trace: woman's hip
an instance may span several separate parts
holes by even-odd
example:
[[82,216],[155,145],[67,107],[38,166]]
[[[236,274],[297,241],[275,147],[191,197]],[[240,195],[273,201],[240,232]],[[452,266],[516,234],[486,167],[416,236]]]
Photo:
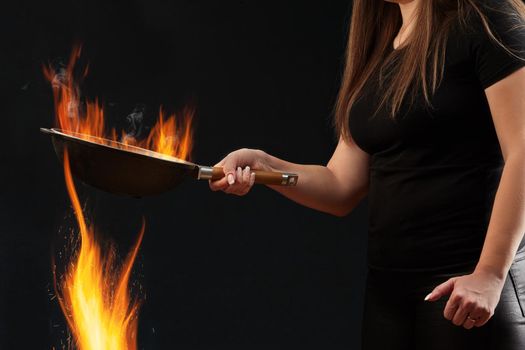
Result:
[[423,299],[434,287],[452,277],[470,273],[472,271],[457,271],[446,274],[418,273],[405,274],[394,272],[370,270],[367,279],[362,331],[363,350],[386,349],[399,350],[422,349],[431,350],[445,349],[449,350],[469,348],[473,347],[477,350],[525,350],[525,254],[518,254],[507,276],[495,314],[484,326],[468,330],[454,325],[442,315],[448,298],[433,302],[428,302]]

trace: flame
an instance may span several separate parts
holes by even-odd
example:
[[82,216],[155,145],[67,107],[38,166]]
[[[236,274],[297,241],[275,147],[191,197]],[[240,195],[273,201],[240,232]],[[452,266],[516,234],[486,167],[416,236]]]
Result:
[[[148,135],[141,140],[124,132],[117,132],[113,127],[108,133],[105,126],[104,110],[97,98],[93,101],[81,96],[78,82],[74,80],[76,63],[81,54],[81,46],[73,48],[67,67],[56,70],[50,65],[43,67],[44,75],[51,84],[53,89],[56,124],[63,132],[71,132],[84,139],[131,151],[137,151],[132,146],[141,148],[164,155],[184,160],[189,160],[192,148],[192,125],[194,109],[190,108],[185,108],[180,116],[173,113],[166,117],[161,107],[157,122],[151,129]],[[82,78],[87,77],[88,67],[82,72]],[[183,121],[177,124],[177,120]]]
[[[171,115],[165,119],[165,114],[161,107],[159,113],[159,117],[157,122],[145,139],[139,141],[123,132],[120,143],[126,146],[134,146],[153,151],[160,154],[185,160],[189,159],[192,147],[192,142],[191,127],[193,114],[192,110],[186,109],[184,112],[183,124],[182,128],[177,125],[177,119],[175,115]],[[116,131],[112,130],[113,139],[115,139]],[[183,130],[183,133],[178,132],[179,129]],[[128,147],[128,151],[133,149]]]
[[139,302],[130,298],[128,291],[128,283],[134,261],[144,234],[144,222],[138,236],[137,240],[123,264],[119,267],[116,261],[116,253],[112,247],[104,257],[101,247],[95,239],[94,229],[86,222],[72,178],[67,150],[64,151],[64,171],[67,189],[79,227],[80,235],[80,247],[76,255],[68,265],[65,273],[57,283],[55,274],[55,282],[59,303],[74,337],[76,346],[80,350],[137,350],[137,331]]

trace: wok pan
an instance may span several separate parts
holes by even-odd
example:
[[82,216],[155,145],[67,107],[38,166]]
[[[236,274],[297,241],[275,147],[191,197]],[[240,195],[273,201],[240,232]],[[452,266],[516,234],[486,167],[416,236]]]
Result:
[[[215,167],[203,166],[148,150],[105,139],[54,129],[40,128],[42,132],[51,136],[53,145],[59,159],[63,161],[64,148],[67,148],[73,175],[85,183],[110,193],[140,197],[159,194],[172,189],[185,179],[190,178],[202,180],[217,180],[225,176],[222,167]],[[252,170],[255,174],[255,183],[264,184],[290,186],[296,185],[298,178],[297,174]]]

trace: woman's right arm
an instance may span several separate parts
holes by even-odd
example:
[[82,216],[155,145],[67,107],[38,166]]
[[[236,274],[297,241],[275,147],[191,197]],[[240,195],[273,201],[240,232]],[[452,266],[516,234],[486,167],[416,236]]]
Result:
[[320,211],[339,216],[347,215],[358,204],[368,191],[369,171],[369,155],[363,151],[353,142],[348,143],[340,139],[338,144],[330,160],[326,166],[296,164],[282,160],[259,150],[243,149],[232,152],[216,165],[224,168],[225,178],[210,183],[210,188],[215,191],[220,190],[231,194],[243,195],[249,192],[254,181],[254,177],[250,170],[277,171],[295,173],[299,175],[297,186],[268,186],[292,200],[300,204]]

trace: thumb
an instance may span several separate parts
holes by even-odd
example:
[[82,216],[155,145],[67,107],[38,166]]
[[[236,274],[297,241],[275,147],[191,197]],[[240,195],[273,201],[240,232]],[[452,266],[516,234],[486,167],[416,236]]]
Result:
[[223,171],[227,180],[228,184],[232,185],[233,184],[235,183],[236,171],[238,160],[236,156],[230,156],[232,155],[228,156],[220,162],[223,168]]
[[434,290],[426,296],[424,300],[427,301],[436,301],[440,299],[442,297],[451,294],[454,288],[454,283],[455,285],[456,278],[450,278],[450,279],[434,288]]

